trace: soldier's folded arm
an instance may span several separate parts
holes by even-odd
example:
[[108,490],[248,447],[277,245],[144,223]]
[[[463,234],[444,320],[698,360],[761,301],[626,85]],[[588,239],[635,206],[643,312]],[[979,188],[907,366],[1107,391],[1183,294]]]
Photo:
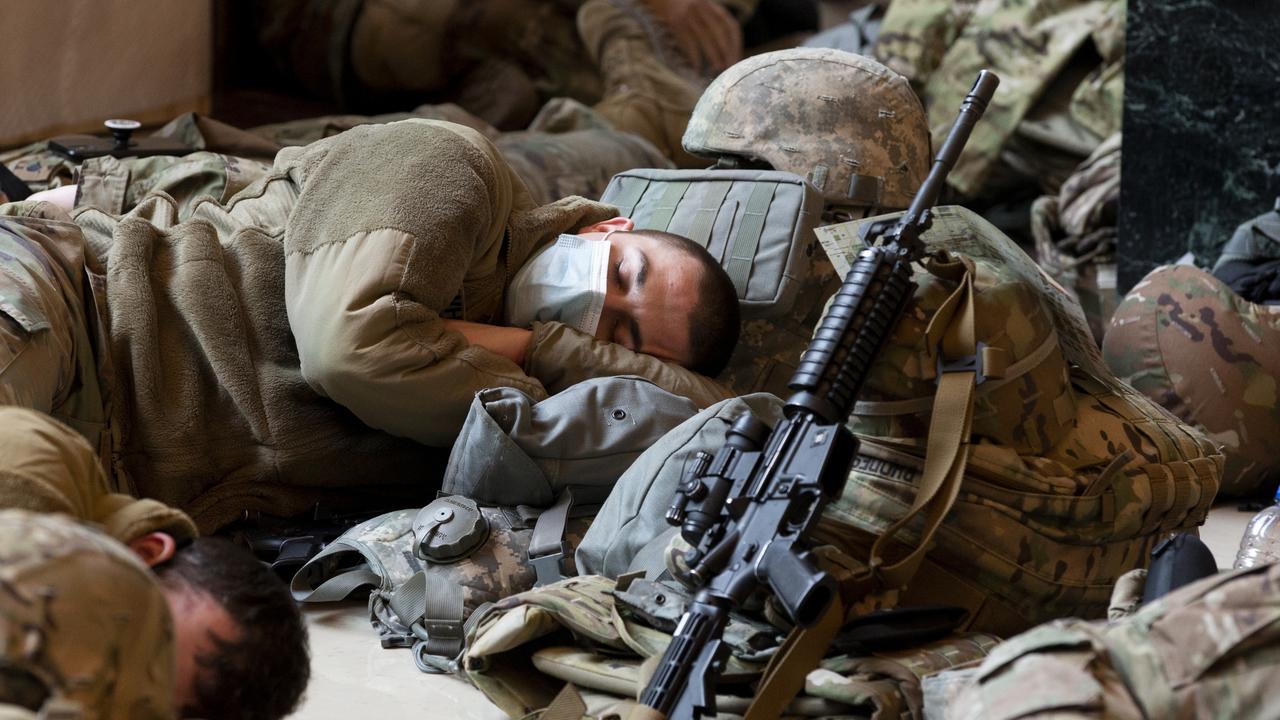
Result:
[[549,392],[556,393],[572,385],[595,377],[629,375],[644,377],[668,392],[688,398],[701,409],[734,395],[729,390],[712,379],[670,362],[631,350],[619,344],[603,341],[559,322],[536,322],[524,366],[527,372],[538,379]]
[[415,299],[431,293],[421,286],[431,284],[430,278],[414,278],[407,261],[422,241],[401,231],[385,229],[350,236],[311,253],[287,256],[286,302],[304,378],[318,392],[345,406],[369,426],[430,445],[449,445],[457,434],[474,394],[485,387],[512,386],[540,399],[547,395],[538,382],[524,373],[514,362],[481,346],[468,343],[462,332],[450,330],[430,304]]

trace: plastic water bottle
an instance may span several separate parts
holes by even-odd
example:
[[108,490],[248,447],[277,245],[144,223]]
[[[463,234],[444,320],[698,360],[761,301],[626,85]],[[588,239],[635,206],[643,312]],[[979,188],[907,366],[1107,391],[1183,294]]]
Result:
[[1233,567],[1237,569],[1248,568],[1273,562],[1280,560],[1280,490],[1278,490],[1275,499],[1275,504],[1262,510],[1249,523],[1244,533]]

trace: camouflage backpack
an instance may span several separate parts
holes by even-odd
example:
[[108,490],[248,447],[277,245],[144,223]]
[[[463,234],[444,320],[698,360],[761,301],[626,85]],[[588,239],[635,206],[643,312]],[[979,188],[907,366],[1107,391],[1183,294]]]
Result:
[[[917,271],[918,291],[875,366],[850,422],[863,443],[842,496],[828,507],[815,539],[862,563],[860,596],[882,605],[955,605],[970,612],[967,629],[1008,635],[1061,615],[1096,617],[1105,613],[1110,588],[1121,574],[1145,563],[1152,545],[1167,532],[1201,524],[1216,492],[1223,458],[1203,436],[1115,379],[1103,364],[1077,304],[1025,254],[987,222],[961,207],[935,207],[933,228],[923,237],[931,249],[955,252],[951,266]],[[715,405],[674,430],[639,459],[621,479],[576,553],[579,571],[617,576],[665,540],[663,516],[677,482],[697,451],[716,448],[714,433],[691,431],[725,408]],[[974,356],[965,367],[942,365],[935,350],[939,323],[949,330],[965,323],[954,308],[957,292],[971,292],[969,317]],[[840,275],[858,248],[860,222],[819,229],[818,236]],[[977,371],[972,400],[948,412],[934,413],[939,377],[959,371]],[[924,487],[925,465],[941,462],[950,469],[940,485]],[[954,443],[944,448],[942,426],[950,421]],[[950,312],[950,323],[932,321]]]

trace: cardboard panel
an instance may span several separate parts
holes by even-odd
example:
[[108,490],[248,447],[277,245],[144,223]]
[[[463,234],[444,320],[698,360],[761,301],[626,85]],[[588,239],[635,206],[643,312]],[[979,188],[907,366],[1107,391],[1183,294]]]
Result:
[[100,130],[104,118],[125,117],[159,123],[187,110],[207,110],[212,83],[212,0],[4,0],[1,23],[5,39],[0,44],[0,93],[5,111],[0,113],[0,147],[11,146],[68,131]]

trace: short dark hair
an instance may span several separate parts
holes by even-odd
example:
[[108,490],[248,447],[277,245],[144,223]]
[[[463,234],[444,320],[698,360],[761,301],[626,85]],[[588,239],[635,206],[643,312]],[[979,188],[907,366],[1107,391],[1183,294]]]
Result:
[[704,247],[685,237],[668,232],[653,230],[638,230],[637,233],[660,241],[681,252],[696,262],[702,270],[697,291],[698,300],[689,318],[689,335],[690,359],[686,367],[709,377],[715,377],[725,369],[737,344],[740,331],[740,314],[738,296],[732,281],[720,264]]
[[207,594],[224,608],[240,629],[239,636],[231,642],[211,635],[217,650],[197,657],[198,670],[192,703],[181,709],[183,717],[198,717],[210,720],[276,720],[293,712],[309,681],[310,669],[306,627],[296,604],[284,583],[248,551],[221,538],[199,538],[177,550],[171,560],[155,568],[158,577],[165,586]]

